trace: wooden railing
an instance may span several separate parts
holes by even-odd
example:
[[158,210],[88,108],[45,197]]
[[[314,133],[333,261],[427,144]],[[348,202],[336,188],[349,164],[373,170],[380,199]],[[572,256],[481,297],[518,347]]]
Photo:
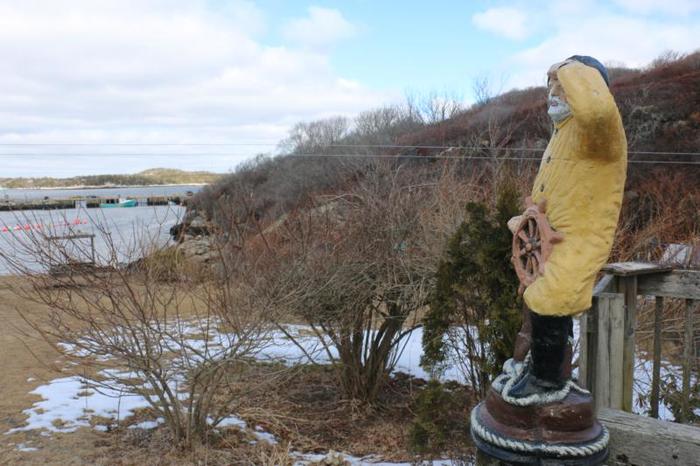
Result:
[[593,392],[597,406],[632,412],[635,359],[635,345],[637,326],[638,296],[653,296],[655,300],[654,323],[653,361],[650,400],[650,415],[658,418],[660,394],[660,374],[662,355],[662,315],[665,299],[679,299],[684,301],[682,384],[682,403],[679,421],[684,422],[690,418],[691,375],[696,359],[694,336],[696,308],[700,299],[700,270],[676,270],[655,264],[637,263],[613,263],[604,268],[605,274],[595,289],[593,308],[581,318],[579,370],[579,382]]
[[[682,401],[678,421],[685,422],[690,418],[691,376],[697,358],[694,337],[696,313],[700,295],[700,270],[676,270],[655,264],[635,263],[615,263],[604,268],[605,274],[596,286],[592,308],[580,320],[579,382],[593,393],[599,420],[610,430],[610,458],[606,465],[700,465],[700,428],[652,419],[659,416],[661,377],[663,315],[664,303],[670,300],[682,300],[684,308],[683,317]],[[634,390],[635,360],[635,344],[638,328],[638,301],[639,297],[654,297],[653,346],[649,418],[632,414]]]
[[[605,466],[700,466],[700,427],[653,419],[659,415],[662,350],[662,334],[664,302],[671,299],[682,300],[684,308],[683,324],[682,406],[679,421],[688,420],[690,411],[691,374],[696,357],[694,338],[695,315],[700,295],[700,270],[680,270],[656,264],[638,263],[616,263],[604,267],[605,274],[596,286],[592,308],[580,319],[579,383],[593,392],[598,419],[610,432],[609,456]],[[638,298],[651,296],[655,298],[653,334],[653,361],[650,404],[650,417],[633,414],[635,359],[635,341],[638,329]],[[504,464],[479,454],[476,465],[493,466]],[[560,464],[555,460],[543,460],[540,464]]]

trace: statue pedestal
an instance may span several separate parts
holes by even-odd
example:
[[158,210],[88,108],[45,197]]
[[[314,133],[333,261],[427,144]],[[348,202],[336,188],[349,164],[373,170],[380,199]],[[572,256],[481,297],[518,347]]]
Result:
[[[470,422],[472,439],[482,455],[483,464],[523,465],[596,466],[604,464],[607,458],[609,433],[595,418],[591,394],[580,387],[570,377],[561,390],[533,394],[524,398],[513,398],[510,394],[510,389],[523,376],[528,363],[510,359],[504,365],[502,374],[494,380],[485,399],[472,410]],[[491,458],[491,462],[483,462]]]

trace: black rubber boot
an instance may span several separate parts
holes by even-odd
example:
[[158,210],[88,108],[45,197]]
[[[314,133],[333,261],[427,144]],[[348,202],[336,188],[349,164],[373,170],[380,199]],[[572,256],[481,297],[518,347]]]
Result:
[[562,374],[567,345],[569,337],[572,333],[573,325],[571,317],[541,316],[531,311],[532,332],[531,355],[531,361],[528,366],[527,371],[519,381],[510,389],[509,396],[516,398],[524,398],[534,394],[540,394],[560,390],[566,382]]

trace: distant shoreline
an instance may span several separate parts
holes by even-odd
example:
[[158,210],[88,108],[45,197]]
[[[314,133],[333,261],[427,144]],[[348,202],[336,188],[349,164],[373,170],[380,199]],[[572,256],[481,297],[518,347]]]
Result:
[[79,185],[65,186],[43,187],[8,187],[0,186],[0,190],[15,190],[19,191],[24,190],[45,191],[56,190],[90,190],[111,189],[134,188],[166,187],[192,186],[195,187],[207,186],[211,183],[178,183],[170,184],[159,184],[137,185]]

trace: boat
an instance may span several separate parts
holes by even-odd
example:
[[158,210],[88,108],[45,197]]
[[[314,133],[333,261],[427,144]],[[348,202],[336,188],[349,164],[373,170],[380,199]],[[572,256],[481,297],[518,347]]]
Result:
[[106,208],[127,207],[135,207],[138,205],[138,201],[134,199],[122,199],[121,197],[118,201],[114,200],[109,200],[104,203],[100,203],[100,208]]

